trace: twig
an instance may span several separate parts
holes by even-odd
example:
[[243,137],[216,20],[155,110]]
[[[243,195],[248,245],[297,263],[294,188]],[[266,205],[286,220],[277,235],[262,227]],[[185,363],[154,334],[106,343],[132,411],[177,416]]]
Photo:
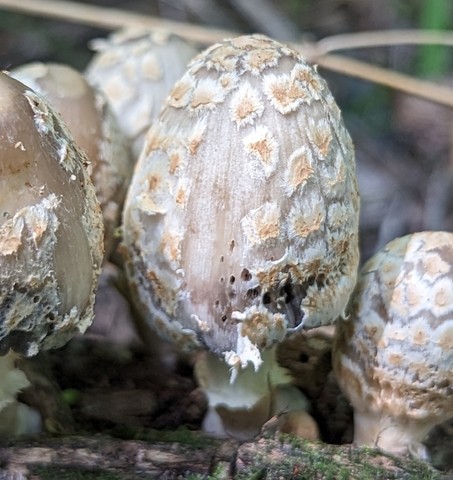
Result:
[[316,59],[317,63],[326,69],[383,85],[403,92],[421,97],[430,101],[451,107],[453,107],[453,89],[431,82],[419,79],[387,69],[379,67],[360,61],[342,56],[332,55],[323,55]]
[[426,44],[448,46],[453,46],[453,32],[428,30],[427,31],[406,29],[408,30],[395,30],[373,31],[359,32],[351,34],[343,34],[333,35],[320,40],[316,44],[316,48],[319,54],[323,54],[335,51],[354,49],[369,48],[402,45],[413,45]]
[[[238,32],[203,27],[120,10],[60,0],[0,0],[0,8],[48,17],[61,19],[109,29],[144,26],[158,30],[172,31],[185,38],[206,45],[216,42],[224,38],[236,36]],[[453,90],[431,82],[419,80],[410,76],[360,61],[336,55],[324,55],[323,51],[345,48],[358,48],[358,42],[352,42],[353,35],[348,38],[343,36],[343,43],[337,40],[337,47],[331,43],[333,38],[327,38],[316,44],[293,44],[308,60],[330,70],[379,84],[421,97],[446,106],[453,107]],[[373,38],[368,31],[368,45],[376,46],[379,40],[384,45],[384,39],[376,33]],[[426,32],[426,40],[435,43],[443,43],[441,36],[436,36],[431,32]],[[411,44],[421,40],[421,36],[417,39],[414,35],[414,31],[410,31],[411,35],[407,35],[406,40]],[[453,33],[442,32],[442,36],[451,44]],[[382,35],[394,36],[392,32],[383,32]],[[353,34],[362,36],[362,42],[365,42],[367,37],[362,34]]]
[[174,21],[113,8],[102,7],[63,0],[0,0],[0,8],[31,14],[47,18],[56,18],[72,22],[113,30],[118,28],[143,26],[162,31],[171,31],[176,33],[180,36],[205,45],[214,43],[224,38],[238,35],[238,33],[219,29],[212,29],[180,22]]

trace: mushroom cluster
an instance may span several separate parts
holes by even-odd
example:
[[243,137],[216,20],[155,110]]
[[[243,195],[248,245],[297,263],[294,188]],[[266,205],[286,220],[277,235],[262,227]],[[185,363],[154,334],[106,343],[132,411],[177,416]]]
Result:
[[117,117],[122,130],[132,143],[133,157],[137,159],[143,146],[145,135],[153,120],[158,116],[163,101],[170,91],[174,83],[184,72],[189,61],[198,53],[196,49],[179,37],[173,34],[134,28],[116,31],[106,39],[95,39],[91,44],[95,54],[87,68],[86,75],[88,80],[105,94]]
[[112,251],[116,242],[115,231],[120,222],[122,208],[133,167],[127,140],[120,130],[118,123],[103,94],[91,86],[80,72],[69,66],[63,64],[35,62],[17,67],[11,71],[10,75],[45,97],[55,111],[60,114],[75,141],[85,152],[89,161],[88,169],[103,213],[105,232],[104,239],[105,255],[106,259]]
[[[173,341],[181,350],[200,349],[213,354],[202,355],[196,371],[209,399],[211,423],[219,433],[230,432],[225,417],[219,418],[219,407],[235,411],[252,409],[266,396],[268,404],[277,404],[284,386],[291,383],[288,373],[275,361],[275,346],[293,332],[333,323],[344,310],[355,283],[358,263],[358,221],[359,205],[353,147],[337,106],[324,80],[292,49],[260,34],[235,38],[212,46],[193,60],[184,76],[175,84],[155,125],[151,126],[128,193],[123,214],[124,251],[129,279],[137,302],[147,314],[148,323],[162,336]],[[245,434],[258,433],[261,420]],[[296,400],[294,409],[300,410],[301,402]]]
[[334,368],[341,387],[354,407],[355,444],[376,446],[396,454],[411,453],[423,459],[428,459],[427,451],[421,442],[434,425],[453,417],[453,233],[441,232],[422,232],[405,236],[389,243],[363,266],[349,317],[339,321],[334,349]]
[[[39,350],[58,347],[66,343],[74,334],[84,331],[92,321],[95,291],[103,257],[103,225],[101,211],[85,165],[87,157],[75,144],[67,130],[42,97],[6,74],[0,72],[0,202],[0,347],[2,379],[7,381],[8,387],[0,387],[0,410],[13,403],[16,394],[28,381],[14,369],[13,352],[33,357]],[[24,429],[13,427],[13,433]]]

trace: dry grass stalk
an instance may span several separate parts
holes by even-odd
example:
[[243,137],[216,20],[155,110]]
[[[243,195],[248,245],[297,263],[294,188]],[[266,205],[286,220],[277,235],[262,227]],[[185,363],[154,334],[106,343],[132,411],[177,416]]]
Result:
[[[325,54],[330,51],[354,48],[361,48],[400,44],[410,44],[427,43],[453,46],[453,33],[444,32],[398,31],[366,32],[328,37],[314,44],[292,44],[313,63],[327,69],[399,90],[453,108],[453,89],[441,86],[433,82],[420,80],[411,76],[342,56]],[[158,30],[172,31],[185,38],[203,45],[209,45],[225,38],[235,36],[238,32],[203,27],[125,11],[117,9],[96,6],[67,1],[49,0],[0,0],[0,8],[50,18],[55,18],[113,30],[122,27],[145,26]]]

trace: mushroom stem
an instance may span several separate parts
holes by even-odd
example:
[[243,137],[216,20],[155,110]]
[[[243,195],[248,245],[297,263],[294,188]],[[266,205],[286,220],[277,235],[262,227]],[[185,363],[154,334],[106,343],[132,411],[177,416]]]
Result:
[[[275,416],[285,415],[290,412],[305,412],[308,407],[308,402],[300,390],[291,383],[291,379],[287,371],[278,364],[276,358],[276,347],[262,353],[262,363],[257,369],[250,363],[243,368],[239,368],[232,374],[233,367],[228,367],[224,361],[213,354],[205,352],[197,359],[195,367],[195,374],[200,385],[207,395],[209,408],[203,423],[203,430],[215,436],[232,436],[241,440],[250,439],[259,433],[263,425],[270,419]],[[285,422],[285,431],[300,431],[301,427],[295,419],[296,425]],[[305,416],[301,421],[305,424]]]
[[429,457],[426,447],[421,443],[432,427],[432,421],[417,420],[407,417],[401,417],[397,418],[387,415],[366,411],[355,411],[354,416],[354,443],[358,445],[365,445],[374,446],[397,455],[403,455],[409,453],[414,456],[427,461]]
[[17,396],[19,392],[31,384],[21,369],[16,368],[15,362],[20,356],[11,351],[5,355],[0,357],[0,377],[2,381],[0,388],[0,438],[9,436],[28,435],[41,432],[41,418],[39,413],[33,409],[17,400]]

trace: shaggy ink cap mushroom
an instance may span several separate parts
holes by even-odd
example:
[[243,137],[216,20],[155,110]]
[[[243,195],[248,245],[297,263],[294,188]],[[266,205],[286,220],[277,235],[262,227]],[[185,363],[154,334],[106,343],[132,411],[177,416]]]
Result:
[[185,72],[187,64],[198,52],[195,48],[176,35],[135,28],[116,31],[106,39],[96,39],[90,44],[96,53],[87,68],[86,75],[89,81],[105,93],[119,121],[120,126],[127,137],[131,140],[134,159],[137,159],[143,146],[145,135],[152,122],[159,114],[163,101],[170,91],[174,83]]
[[[323,78],[292,49],[261,35],[237,37],[214,45],[193,60],[184,76],[174,86],[155,125],[150,130],[128,193],[123,214],[124,248],[130,282],[153,328],[184,350],[198,348],[209,350],[230,370],[232,383],[239,372],[250,369],[267,378],[270,371],[273,385],[290,382],[287,372],[275,365],[275,346],[292,332],[332,323],[344,310],[355,282],[358,262],[358,221],[359,205],[353,147],[337,106]],[[251,391],[241,408],[248,408],[261,397],[261,393]],[[199,378],[209,397],[209,382]]]
[[340,386],[354,407],[355,443],[375,446],[396,454],[410,453],[424,459],[428,458],[427,451],[421,442],[433,426],[453,417],[453,233],[441,232],[421,232],[399,238],[389,243],[363,266],[349,317],[339,322],[334,347],[334,367]]
[[[32,357],[40,350],[62,346],[75,334],[84,331],[92,321],[94,296],[103,256],[103,233],[102,216],[91,181],[84,165],[86,157],[75,145],[67,130],[54,114],[43,98],[5,73],[0,73],[0,190],[2,194],[0,198],[0,355],[12,355],[11,351]],[[3,360],[1,369],[14,365],[13,361]],[[23,378],[19,378],[18,389],[23,388]],[[2,378],[8,377],[4,371]]]
[[90,85],[80,73],[71,67],[63,64],[35,62],[18,67],[11,71],[10,75],[44,96],[56,112],[60,114],[76,142],[87,154],[89,161],[89,170],[103,214],[105,231],[104,245],[106,258],[111,252],[115,244],[115,230],[120,222],[122,207],[133,168],[128,141],[120,130],[116,119],[102,92]]

